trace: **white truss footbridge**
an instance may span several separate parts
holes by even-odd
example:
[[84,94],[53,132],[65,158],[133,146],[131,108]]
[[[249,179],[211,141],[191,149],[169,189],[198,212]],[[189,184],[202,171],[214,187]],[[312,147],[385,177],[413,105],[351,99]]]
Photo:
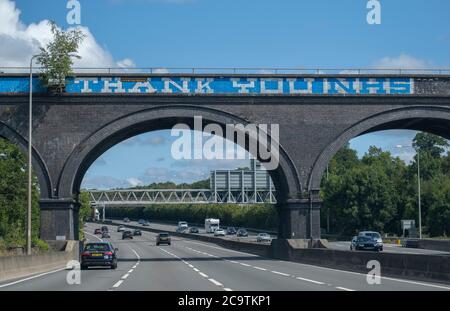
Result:
[[276,203],[275,192],[266,190],[262,191],[213,191],[209,189],[140,189],[136,190],[92,190],[88,191],[91,205],[96,206],[143,206],[155,204],[222,204],[226,203],[245,204]]

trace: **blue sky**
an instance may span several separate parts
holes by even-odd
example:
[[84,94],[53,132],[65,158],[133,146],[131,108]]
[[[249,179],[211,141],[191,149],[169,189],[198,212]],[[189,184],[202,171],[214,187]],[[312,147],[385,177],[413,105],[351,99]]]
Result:
[[[115,66],[124,64],[139,67],[299,67],[310,68],[401,67],[405,68],[450,67],[450,0],[382,0],[382,25],[368,25],[366,21],[366,0],[269,0],[79,0],[81,4],[81,23],[89,32],[83,65]],[[174,163],[169,154],[171,139],[167,132],[145,134],[131,142],[125,142],[114,147],[101,157],[90,169],[85,178],[84,186],[100,188],[129,185],[131,181],[151,182],[169,179],[179,182],[204,178],[212,168],[231,168],[243,163],[232,163],[204,162],[200,165],[189,163]],[[16,16],[20,21],[11,32],[24,34],[39,41],[46,32],[42,21],[48,19],[53,20],[66,29],[66,0],[41,0],[0,0],[0,4],[15,3],[16,7],[11,16]],[[408,131],[390,131],[366,135],[352,141],[351,145],[362,155],[372,144],[389,150],[407,160],[413,155],[411,150],[396,150],[395,144],[410,144],[415,132]],[[18,48],[15,54],[20,60],[3,57],[0,46],[0,63],[21,64],[23,48]],[[0,29],[7,27],[0,20]]]

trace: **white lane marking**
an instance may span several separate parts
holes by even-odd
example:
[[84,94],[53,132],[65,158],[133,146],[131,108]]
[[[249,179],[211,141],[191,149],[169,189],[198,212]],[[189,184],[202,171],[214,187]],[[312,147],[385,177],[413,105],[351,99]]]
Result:
[[[400,279],[389,277],[385,277],[381,276],[380,278],[385,280],[389,280],[399,282],[430,287],[438,288],[443,289],[450,290],[450,287],[448,286],[424,283],[415,281]],[[361,276],[365,278],[367,275],[365,274],[356,272],[341,270],[330,268],[299,263],[293,262],[289,262],[291,263],[303,266],[311,267],[323,270],[326,270],[338,272],[350,274],[357,275]]]
[[100,238],[95,235],[89,233],[85,231],[85,234],[89,235],[94,237],[100,241],[103,242],[103,239]]
[[336,287],[336,289],[338,289],[346,291],[354,291],[356,290],[346,288],[344,287]]
[[218,286],[222,286],[224,285],[214,279],[211,278],[207,280],[209,280],[209,281]]
[[140,261],[140,257],[141,258],[139,254],[133,249],[130,247],[132,251],[133,251],[136,256],[138,260],[139,261]]
[[267,269],[256,266],[253,266],[253,268],[263,271],[267,271]]
[[244,263],[240,263],[240,265],[248,267],[252,266],[251,265]]
[[55,273],[61,271],[66,270],[65,266],[64,268],[62,268],[39,274],[31,277],[29,277],[22,279],[9,283],[1,285],[0,284],[0,288],[6,287],[20,283],[27,281],[44,276]]
[[231,260],[230,261],[231,263],[238,264],[238,262]]
[[232,291],[232,289],[228,288],[224,288],[224,291]]
[[[429,283],[425,283],[414,281],[389,277],[383,277],[382,275],[381,279],[417,285],[428,287],[438,288],[441,289],[450,290],[450,287],[448,286],[441,285]],[[362,273],[355,272],[324,267],[313,265],[296,262],[282,261],[278,261],[280,262],[290,264],[303,266],[307,267],[311,267],[322,270],[335,271],[337,272],[351,274],[366,277],[366,274]],[[221,247],[217,247],[202,243],[187,240],[183,240],[184,242],[201,245],[212,248],[229,252],[234,253],[238,253],[252,256],[253,257],[261,257],[250,254],[238,251],[227,249]],[[233,263],[238,263],[233,261],[229,261]]]
[[288,274],[276,271],[271,271],[272,273],[284,276],[290,276],[290,274]]
[[199,269],[195,268],[193,270],[197,272],[199,272]]
[[208,278],[208,275],[204,274],[206,273],[200,272],[199,273],[200,275],[205,278]]
[[118,288],[123,282],[123,280],[120,280],[114,284],[113,287],[114,288]]
[[296,279],[298,279],[304,281],[313,283],[322,285],[326,283],[318,281],[317,281],[305,278],[300,277],[296,277]]
[[123,277],[122,275],[122,279],[127,279],[129,275],[129,273],[125,274]]
[[130,269],[128,272],[128,274],[132,273],[134,270],[135,269]]

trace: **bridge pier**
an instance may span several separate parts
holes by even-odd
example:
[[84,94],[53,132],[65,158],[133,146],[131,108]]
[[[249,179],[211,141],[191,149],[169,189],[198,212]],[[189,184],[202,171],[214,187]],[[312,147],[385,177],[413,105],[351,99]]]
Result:
[[279,238],[284,239],[320,239],[320,210],[322,203],[319,199],[303,199],[289,200],[285,203],[279,204]]
[[79,240],[79,203],[72,199],[40,199],[40,219],[41,223],[40,230],[40,238],[44,240],[55,240],[59,239],[70,240]]

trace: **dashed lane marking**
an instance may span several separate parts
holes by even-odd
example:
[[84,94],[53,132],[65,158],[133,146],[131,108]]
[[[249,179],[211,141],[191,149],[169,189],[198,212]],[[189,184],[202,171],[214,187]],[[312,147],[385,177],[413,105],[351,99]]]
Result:
[[339,289],[345,291],[355,291],[355,290],[343,287],[336,287],[336,289]]
[[224,285],[214,279],[211,278],[207,280],[209,280],[209,281],[218,286],[222,286]]

